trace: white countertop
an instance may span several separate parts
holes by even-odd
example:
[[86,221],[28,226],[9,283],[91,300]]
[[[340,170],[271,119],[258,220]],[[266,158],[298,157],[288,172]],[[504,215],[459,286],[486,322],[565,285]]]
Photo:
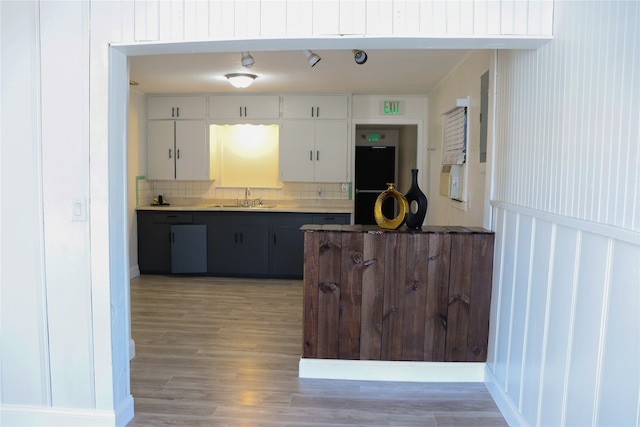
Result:
[[250,207],[238,206],[232,203],[219,203],[212,201],[211,203],[192,205],[154,205],[138,206],[135,210],[152,211],[186,211],[215,212],[220,211],[224,212],[228,211],[233,212],[270,212],[309,213],[338,213],[353,214],[352,201],[338,201],[334,204],[325,203],[321,204],[316,203],[310,204],[301,203],[299,204],[287,204],[277,202],[265,201],[262,206],[254,206]]

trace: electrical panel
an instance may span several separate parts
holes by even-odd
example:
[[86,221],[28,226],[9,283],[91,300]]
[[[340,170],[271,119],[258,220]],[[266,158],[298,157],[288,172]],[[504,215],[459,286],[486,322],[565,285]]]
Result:
[[462,165],[454,164],[452,165],[443,165],[440,176],[440,195],[453,199],[460,199],[461,195],[461,171]]

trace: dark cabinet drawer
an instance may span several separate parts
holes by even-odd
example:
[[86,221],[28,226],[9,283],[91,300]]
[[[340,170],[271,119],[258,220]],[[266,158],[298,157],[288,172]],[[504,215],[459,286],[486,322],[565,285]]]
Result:
[[349,214],[330,214],[324,215],[314,214],[312,218],[312,224],[338,224],[345,225],[349,224]]
[[193,215],[190,213],[153,213],[153,222],[160,224],[191,224],[193,221]]

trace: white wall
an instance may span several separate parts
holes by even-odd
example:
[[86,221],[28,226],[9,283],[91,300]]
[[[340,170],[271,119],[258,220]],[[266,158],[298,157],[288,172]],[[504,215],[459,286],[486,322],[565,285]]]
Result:
[[[480,78],[488,70],[490,75],[489,123],[492,119],[493,97],[491,93],[493,86],[494,62],[494,53],[488,49],[473,52],[453,70],[448,75],[429,96],[428,135],[428,160],[430,164],[430,172],[428,182],[429,207],[426,220],[427,224],[448,225],[483,226],[488,229],[491,227],[489,219],[485,213],[485,189],[487,178],[487,170],[490,170],[490,157],[487,163],[479,163],[480,125]],[[463,166],[466,175],[465,179],[466,197],[464,203],[455,202],[439,194],[439,177],[441,169],[443,129],[443,114],[456,106],[456,99],[468,99],[469,105],[467,111],[468,118],[467,139],[467,161]],[[489,142],[491,139],[491,129],[489,129]]]
[[128,228],[129,250],[129,264],[130,278],[139,275],[137,251],[137,224],[135,207],[137,206],[136,193],[136,178],[142,176],[146,176],[146,101],[145,94],[134,90],[130,90],[129,95],[128,138],[128,171],[127,175],[128,201]]
[[640,424],[640,214],[640,127],[640,3],[623,1],[556,2],[554,41],[535,51],[498,51],[497,118],[493,207],[496,248],[488,373],[490,390],[513,425],[628,426]]
[[[102,75],[108,76],[108,64],[118,64],[107,56],[108,47],[90,46],[89,25],[91,10],[87,2],[0,2],[1,33],[0,67],[2,90],[2,190],[1,223],[2,251],[0,257],[2,304],[0,419],[1,425],[114,425],[130,418],[117,416],[123,411],[132,414],[133,406],[128,387],[128,350],[121,345],[128,329],[127,290],[112,272],[120,270],[118,252],[127,253],[111,232],[125,236],[124,227],[115,222],[119,217],[117,206],[100,197],[118,184],[104,172],[117,150],[107,155],[108,149],[119,144],[106,144],[108,120],[117,123],[118,113],[108,111],[110,97],[119,104],[118,90],[109,93],[106,79],[101,91],[92,92],[90,78],[99,80],[100,73],[91,73],[92,53],[103,64]],[[91,28],[92,34],[100,33],[97,25]]]
[[[205,2],[88,1],[76,2],[0,2],[0,81],[2,85],[1,211],[0,283],[2,294],[0,376],[0,425],[123,425],[132,417],[133,404],[129,390],[128,331],[127,152],[126,148],[128,95],[126,57],[109,43],[132,44],[141,40],[166,41],[199,40],[231,41],[247,37],[263,38],[262,48],[277,48],[272,39],[281,38],[282,47],[319,45],[353,47],[354,40],[339,36],[344,33],[367,35],[359,48],[429,46],[472,48],[497,40],[506,45],[514,43],[521,47],[538,46],[549,36],[552,2],[532,0],[520,2],[502,1],[476,8],[473,3],[457,3],[451,8],[443,8],[443,2],[313,2],[282,1],[265,2],[260,9],[250,7],[251,1]],[[74,201],[87,216],[85,220],[71,221]],[[510,37],[513,33],[532,36],[523,40]],[[390,36],[415,37],[411,39],[383,38]],[[313,35],[316,45],[308,44]]]

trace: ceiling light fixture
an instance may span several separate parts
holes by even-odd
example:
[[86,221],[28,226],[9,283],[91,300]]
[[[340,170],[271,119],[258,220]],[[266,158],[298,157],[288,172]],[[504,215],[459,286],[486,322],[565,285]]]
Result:
[[232,73],[224,75],[232,85],[237,88],[245,88],[251,85],[258,76],[254,74],[244,73]]
[[310,50],[302,50],[305,55],[310,66],[312,67],[316,65],[321,59],[318,55],[314,53]]
[[255,62],[253,57],[252,57],[248,51],[243,51],[241,52],[242,56],[241,61],[242,66],[249,69],[253,66]]

